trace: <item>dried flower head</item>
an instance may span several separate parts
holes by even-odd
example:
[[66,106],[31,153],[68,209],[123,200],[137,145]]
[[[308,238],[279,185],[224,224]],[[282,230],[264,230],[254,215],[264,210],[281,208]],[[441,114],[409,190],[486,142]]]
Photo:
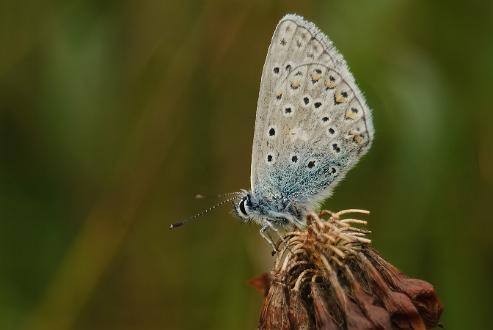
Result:
[[366,221],[351,218],[341,219],[341,216],[353,213],[369,214],[362,210],[347,210],[334,213],[323,211],[320,215],[310,214],[307,218],[307,229],[303,231],[295,231],[288,234],[283,238],[272,272],[268,276],[265,274],[251,282],[255,286],[264,290],[265,296],[258,329],[425,329],[437,326],[443,308],[437,297],[431,284],[421,280],[409,278],[381,257],[370,245],[371,241],[365,236],[370,232],[354,225],[366,225]]

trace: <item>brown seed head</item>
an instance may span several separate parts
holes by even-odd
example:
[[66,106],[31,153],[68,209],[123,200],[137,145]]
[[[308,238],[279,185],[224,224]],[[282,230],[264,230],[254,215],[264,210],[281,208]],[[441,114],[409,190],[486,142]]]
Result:
[[353,213],[369,213],[361,210],[348,210],[335,213],[324,211],[319,215],[311,214],[307,216],[307,230],[289,232],[283,239],[273,268],[268,281],[264,274],[263,280],[254,282],[256,287],[264,288],[266,292],[258,329],[425,329],[437,326],[443,308],[437,297],[431,284],[421,280],[409,278],[385,260],[370,245],[371,241],[365,236],[370,232],[360,227],[367,222],[350,218],[342,219],[341,216]]

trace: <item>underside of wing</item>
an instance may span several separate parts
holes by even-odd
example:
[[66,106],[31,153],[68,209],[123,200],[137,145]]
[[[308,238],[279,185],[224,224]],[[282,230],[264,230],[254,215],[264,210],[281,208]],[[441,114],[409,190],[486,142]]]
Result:
[[333,187],[370,147],[373,136],[373,129],[370,111],[344,60],[326,36],[313,24],[296,15],[286,15],[279,23],[274,33],[263,70],[256,119],[252,158],[251,179],[253,193],[258,196],[283,196],[301,203],[318,202],[329,196]]

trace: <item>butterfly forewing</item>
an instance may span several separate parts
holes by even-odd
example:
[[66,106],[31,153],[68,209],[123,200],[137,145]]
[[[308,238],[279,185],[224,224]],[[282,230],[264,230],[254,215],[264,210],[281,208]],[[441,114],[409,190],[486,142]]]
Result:
[[330,40],[311,23],[296,15],[287,15],[279,23],[274,33],[268,52],[262,75],[256,119],[252,158],[251,181],[253,194],[258,197],[284,197],[299,203],[316,203],[328,197],[333,187],[370,147],[373,136],[373,129],[370,111],[343,58],[337,51]]

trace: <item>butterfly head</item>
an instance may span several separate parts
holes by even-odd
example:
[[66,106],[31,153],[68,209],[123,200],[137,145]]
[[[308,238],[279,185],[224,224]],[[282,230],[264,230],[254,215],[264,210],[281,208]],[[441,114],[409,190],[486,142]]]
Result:
[[251,192],[243,190],[238,194],[238,197],[234,201],[234,211],[239,218],[243,221],[247,222],[253,220],[255,212],[254,211],[254,207],[253,200]]

